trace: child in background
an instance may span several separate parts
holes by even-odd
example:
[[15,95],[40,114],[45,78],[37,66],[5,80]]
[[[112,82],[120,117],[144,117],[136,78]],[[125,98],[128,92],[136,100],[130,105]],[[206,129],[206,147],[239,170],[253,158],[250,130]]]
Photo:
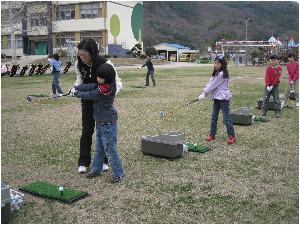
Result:
[[284,100],[282,103],[282,107],[284,106],[288,99],[292,85],[294,85],[295,94],[296,102],[296,106],[299,106],[299,64],[296,60],[295,62],[295,54],[293,53],[289,53],[288,58],[289,62],[287,65],[287,72],[288,76],[287,83],[287,87],[284,96]]
[[146,66],[147,66],[148,70],[146,76],[146,85],[144,86],[149,86],[149,77],[151,74],[152,84],[153,82],[153,87],[157,86],[156,85],[154,77],[154,71],[153,64],[151,59],[151,55],[149,54],[147,54],[147,59],[146,63],[142,66],[139,67],[142,68]]
[[229,139],[227,142],[231,144],[235,142],[235,134],[232,121],[230,115],[229,101],[232,97],[228,87],[228,83],[231,79],[228,73],[226,60],[224,56],[220,56],[215,58],[214,65],[214,70],[211,78],[208,83],[204,89],[202,94],[199,96],[199,100],[205,99],[208,94],[211,92],[210,101],[214,102],[212,115],[211,122],[211,127],[210,134],[207,140],[210,141],[214,139],[217,132],[217,125],[218,117],[220,109],[222,110],[224,119],[226,126]]
[[265,82],[266,88],[265,86],[264,100],[263,98],[264,103],[260,117],[262,117],[266,116],[268,110],[268,106],[270,95],[272,95],[274,100],[274,111],[277,118],[280,118],[281,114],[281,104],[279,98],[279,83],[280,83],[279,79],[282,73],[282,68],[278,65],[279,61],[279,57],[276,55],[272,55],[270,58],[270,65],[266,70]]
[[62,96],[63,94],[63,92],[59,84],[60,73],[61,69],[61,61],[59,60],[59,56],[58,54],[54,54],[53,56],[54,60],[52,60],[48,58],[49,63],[53,65],[53,74],[54,76],[52,84],[52,93],[49,95],[55,95],[57,89],[59,96]]
[[112,183],[116,183],[120,182],[125,174],[116,148],[117,142],[117,132],[118,128],[117,126],[118,114],[116,110],[113,106],[116,90],[116,83],[115,79],[116,75],[115,68],[111,65],[106,63],[97,68],[96,72],[98,84],[93,83],[80,85],[74,87],[75,89],[74,96],[87,100],[94,100],[94,118],[97,124],[95,148],[92,171],[86,177],[90,179],[100,175],[103,169],[104,157],[105,153],[106,153],[114,173],[113,176]]

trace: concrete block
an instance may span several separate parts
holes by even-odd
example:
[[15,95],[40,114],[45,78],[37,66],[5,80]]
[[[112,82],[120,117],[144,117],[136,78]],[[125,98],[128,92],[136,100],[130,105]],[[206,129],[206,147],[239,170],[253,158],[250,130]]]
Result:
[[11,218],[11,202],[10,187],[4,183],[1,183],[1,223],[3,224],[7,224],[10,222]]
[[250,125],[252,124],[253,118],[253,108],[243,107],[244,108],[239,108],[235,110],[231,110],[230,113],[230,114],[233,124]]
[[173,160],[178,157],[181,157],[183,153],[184,135],[183,133],[179,132],[171,132],[168,134],[150,135],[142,136],[141,139],[142,153],[145,154],[153,155],[170,158],[172,160]]
[[[274,100],[273,97],[270,97],[269,99],[268,110],[274,110],[275,108]],[[261,109],[261,108],[263,104],[263,98],[262,98],[258,99],[258,101],[257,108],[260,109]]]
[[290,99],[295,100],[296,99],[295,96],[295,91],[293,90],[294,91],[290,91]]

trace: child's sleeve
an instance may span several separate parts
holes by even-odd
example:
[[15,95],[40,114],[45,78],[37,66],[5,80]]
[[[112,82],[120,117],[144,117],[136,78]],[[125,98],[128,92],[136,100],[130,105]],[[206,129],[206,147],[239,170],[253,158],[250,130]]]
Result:
[[215,78],[212,77],[209,82],[203,90],[203,94],[205,94],[205,96],[206,96],[213,91],[220,85],[224,82],[223,73],[219,73]]
[[296,68],[292,81],[294,82],[299,79],[299,63],[297,62],[295,66]]
[[97,85],[96,83],[91,83],[87,84],[83,84],[78,86],[74,86],[74,88],[78,91],[84,91],[82,92],[90,91],[95,89]]
[[77,97],[80,98],[87,100],[100,100],[105,98],[106,97],[102,94],[101,94],[99,89],[97,87],[96,89],[89,91],[77,91],[73,94]]
[[53,65],[53,61],[55,60],[52,60],[48,58],[47,57],[48,62]]

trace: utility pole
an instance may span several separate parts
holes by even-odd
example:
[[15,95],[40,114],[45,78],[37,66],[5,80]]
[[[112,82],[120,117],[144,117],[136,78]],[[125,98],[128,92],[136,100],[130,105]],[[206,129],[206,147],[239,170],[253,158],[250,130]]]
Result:
[[[250,27],[250,22],[253,20],[249,19],[247,20],[246,21],[246,43],[248,40],[248,27]],[[245,50],[246,58],[246,64],[247,66],[248,58],[248,50],[246,46],[246,52]],[[246,44],[247,46],[247,43]]]

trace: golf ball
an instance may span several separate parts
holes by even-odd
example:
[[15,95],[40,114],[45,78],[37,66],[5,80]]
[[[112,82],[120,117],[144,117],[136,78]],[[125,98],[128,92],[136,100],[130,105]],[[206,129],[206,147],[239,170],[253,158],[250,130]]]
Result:
[[59,191],[63,191],[65,189],[63,187],[59,187]]

